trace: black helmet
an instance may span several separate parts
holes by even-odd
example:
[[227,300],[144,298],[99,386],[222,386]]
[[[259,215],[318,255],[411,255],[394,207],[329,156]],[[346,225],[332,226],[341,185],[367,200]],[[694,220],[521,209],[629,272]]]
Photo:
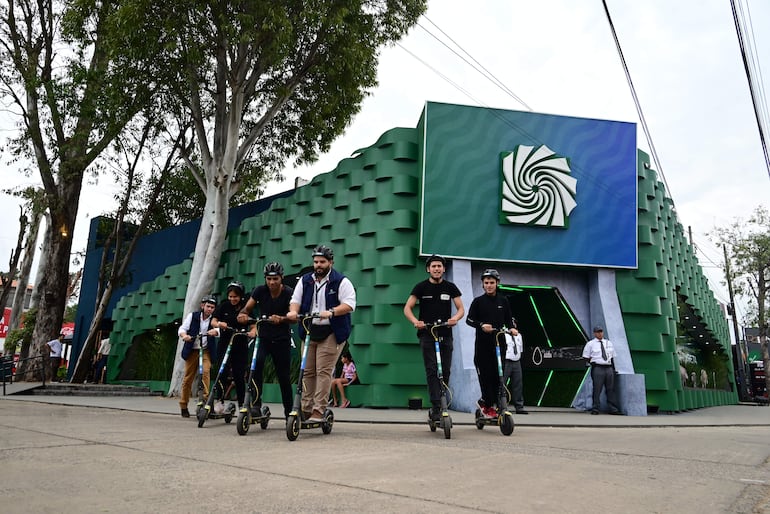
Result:
[[333,260],[333,253],[332,249],[324,245],[317,245],[313,250],[311,256],[313,257],[320,256],[325,258],[330,261]]
[[243,297],[245,293],[245,289],[243,283],[239,281],[233,281],[228,284],[226,291],[228,294],[232,291],[234,291],[241,297]]
[[501,278],[500,275],[496,269],[485,269],[482,274],[481,277],[481,281],[485,278],[490,277],[494,278],[496,281],[500,282]]
[[216,298],[212,295],[205,295],[201,300],[201,304],[205,304],[207,303],[212,304],[216,306],[217,302]]
[[266,264],[264,268],[264,276],[284,276],[284,268],[280,263],[276,262],[271,262]]
[[425,264],[426,268],[430,266],[430,264],[434,261],[438,261],[442,263],[442,265],[446,266],[446,259],[440,255],[434,254],[432,255],[426,259]]

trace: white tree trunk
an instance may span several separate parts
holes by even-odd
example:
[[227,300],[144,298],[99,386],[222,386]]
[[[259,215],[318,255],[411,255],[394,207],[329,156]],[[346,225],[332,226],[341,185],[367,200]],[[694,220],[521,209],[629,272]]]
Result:
[[[200,300],[206,295],[212,293],[212,288],[216,275],[225,241],[229,216],[229,199],[231,195],[229,188],[210,185],[206,193],[206,203],[196,244],[187,292],[185,297],[184,316],[200,308]],[[183,341],[178,338],[176,355],[168,396],[175,396],[179,394],[184,372],[184,362],[181,357],[181,352]],[[223,183],[220,177],[215,183]]]
[[[32,296],[30,304],[30,308],[34,308],[38,306],[40,299],[40,294],[42,289],[40,285],[43,280],[45,275],[48,247],[43,243],[41,250],[41,254],[36,273]],[[51,223],[51,219],[50,214],[46,211],[44,215],[44,219],[46,223],[46,231]]]

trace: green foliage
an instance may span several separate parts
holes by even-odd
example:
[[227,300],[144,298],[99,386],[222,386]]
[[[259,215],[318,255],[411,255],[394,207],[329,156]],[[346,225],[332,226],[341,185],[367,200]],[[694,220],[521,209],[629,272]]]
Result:
[[65,309],[63,321],[66,322],[75,322],[75,320],[78,308],[78,304],[71,304],[73,305],[68,305]]
[[[292,159],[297,164],[312,161],[340,135],[356,113],[369,90],[375,86],[379,48],[400,39],[427,9],[427,0],[374,1],[370,0],[294,0],[223,2],[203,2],[187,0],[164,5],[167,17],[164,21],[175,40],[168,48],[168,58],[175,63],[168,67],[167,83],[177,88],[174,93],[179,102],[187,106],[194,119],[200,152],[190,163],[200,163],[205,170],[207,160],[223,154],[225,145],[232,145],[233,128],[239,132],[233,175],[226,178],[237,183],[236,189],[249,189],[271,178],[280,178],[286,159]],[[199,139],[213,137],[213,147],[201,148],[209,143]],[[203,170],[193,170],[202,178]]]
[[733,278],[733,284],[736,294],[742,295],[748,298],[751,306],[751,318],[743,321],[749,325],[764,327],[770,315],[770,307],[767,296],[770,285],[770,214],[765,207],[759,206],[747,220],[736,219],[730,226],[714,228],[709,235],[716,242],[727,247]]
[[[205,200],[204,192],[188,168],[178,167],[171,171],[164,186],[161,190],[154,208],[150,213],[146,231],[150,233],[182,224],[195,219],[202,217]],[[230,201],[230,205],[239,205],[258,199],[262,192],[261,188],[257,188],[239,190]],[[147,187],[134,201],[139,204],[148,205],[151,187]]]
[[171,374],[173,367],[177,342],[176,327],[172,324],[161,327],[156,331],[139,337],[134,341],[135,363],[135,380],[157,380],[162,381],[167,380]]
[[32,335],[34,330],[37,312],[37,308],[31,308],[23,314],[23,325],[19,328],[10,331],[5,339],[4,348],[5,353],[8,354],[16,353],[22,344],[30,344],[32,340]]

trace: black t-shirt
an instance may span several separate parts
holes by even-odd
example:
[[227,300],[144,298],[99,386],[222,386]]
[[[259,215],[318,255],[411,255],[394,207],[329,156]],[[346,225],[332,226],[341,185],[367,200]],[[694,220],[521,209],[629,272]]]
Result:
[[[218,321],[225,322],[229,328],[238,330],[248,328],[246,325],[238,323],[237,316],[240,311],[245,305],[245,299],[233,306],[228,299],[219,304],[212,317],[217,319]],[[234,332],[227,329],[220,329],[220,334],[219,347],[221,352],[225,352],[225,346],[230,340]],[[235,342],[239,340],[237,338]]]
[[[435,323],[439,321],[445,322],[452,316],[452,307],[454,298],[461,296],[461,292],[454,283],[444,280],[437,284],[432,283],[429,279],[416,284],[410,294],[416,297],[419,305],[419,312],[418,319],[428,323]],[[451,327],[443,327],[439,333],[443,336],[451,335]]]
[[[495,296],[484,294],[475,298],[472,302],[467,314],[466,323],[476,329],[476,346],[485,345],[491,347],[495,346],[496,337],[495,333],[485,333],[480,328],[482,324],[489,324],[496,328],[500,329],[504,326],[509,329],[515,327],[515,320],[512,315],[509,303],[506,297],[502,295],[498,292]],[[501,351],[504,355],[506,344],[504,339],[501,335],[500,339],[501,347]]]
[[[256,302],[257,306],[258,312],[252,312],[251,316],[255,318],[274,315],[285,316],[289,311],[289,306],[293,291],[291,287],[284,285],[278,297],[273,298],[267,285],[259,285],[251,292],[251,298]],[[290,329],[290,325],[286,323],[275,324],[268,322],[259,324],[259,334],[260,338],[273,339],[289,339],[291,334]]]

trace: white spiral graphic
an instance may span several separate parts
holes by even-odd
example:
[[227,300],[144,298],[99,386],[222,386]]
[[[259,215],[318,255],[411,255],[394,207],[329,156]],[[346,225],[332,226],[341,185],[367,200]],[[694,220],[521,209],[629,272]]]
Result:
[[510,223],[565,228],[568,224],[568,216],[577,204],[575,198],[577,180],[572,176],[568,161],[565,157],[558,156],[545,145],[538,147],[519,145],[515,151],[505,154],[502,160],[502,202],[501,207],[502,217]]

